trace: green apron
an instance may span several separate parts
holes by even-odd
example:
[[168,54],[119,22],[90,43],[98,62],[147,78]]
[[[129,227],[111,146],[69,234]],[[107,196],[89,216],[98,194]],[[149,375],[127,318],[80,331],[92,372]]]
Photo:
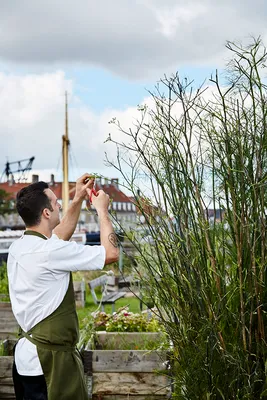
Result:
[[[53,313],[37,324],[27,332],[20,330],[20,336],[26,338],[37,346],[37,351],[46,381],[48,394],[48,400],[88,400],[87,390],[84,375],[83,363],[79,352],[76,347],[79,337],[79,328],[71,272],[68,289],[62,302],[59,306]],[[35,235],[44,239],[48,238],[34,231],[25,231],[25,235]]]

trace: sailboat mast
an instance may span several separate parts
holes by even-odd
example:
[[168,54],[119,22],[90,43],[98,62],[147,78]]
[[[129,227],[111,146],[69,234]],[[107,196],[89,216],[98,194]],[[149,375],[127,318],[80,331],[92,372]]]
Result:
[[63,170],[63,174],[62,195],[62,206],[63,216],[66,212],[68,207],[69,201],[69,189],[68,168],[68,148],[70,143],[68,135],[68,103],[67,92],[65,92],[65,135],[62,136],[62,142]]

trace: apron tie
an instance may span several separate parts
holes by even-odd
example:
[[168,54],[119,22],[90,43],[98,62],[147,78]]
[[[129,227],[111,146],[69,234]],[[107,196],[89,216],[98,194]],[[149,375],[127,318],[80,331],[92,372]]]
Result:
[[43,343],[35,339],[31,336],[30,335],[30,330],[29,332],[25,332],[20,328],[19,336],[25,337],[27,339],[32,343],[37,346],[44,349],[52,351],[59,351],[74,352],[76,349],[76,347],[74,346],[60,345],[45,343]]

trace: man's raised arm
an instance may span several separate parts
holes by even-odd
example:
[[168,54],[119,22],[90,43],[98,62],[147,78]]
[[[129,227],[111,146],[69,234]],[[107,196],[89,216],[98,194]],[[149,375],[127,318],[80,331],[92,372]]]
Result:
[[76,181],[76,188],[75,195],[72,202],[69,207],[58,226],[54,229],[54,233],[61,239],[65,240],[69,240],[73,234],[76,228],[80,213],[83,200],[87,197],[87,190],[93,188],[94,183],[94,179],[89,174],[85,174]]
[[92,203],[96,209],[98,216],[100,227],[100,239],[101,245],[105,247],[106,253],[105,265],[115,262],[119,259],[119,246],[118,241],[111,222],[108,211],[109,203],[109,196],[102,190],[98,190],[96,197],[88,188],[87,192],[89,196],[92,196]]

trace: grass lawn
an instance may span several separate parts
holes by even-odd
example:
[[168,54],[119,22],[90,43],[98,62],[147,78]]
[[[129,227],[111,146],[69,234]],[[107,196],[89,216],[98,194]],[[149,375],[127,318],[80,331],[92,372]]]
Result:
[[[85,317],[86,317],[97,310],[99,306],[94,303],[93,299],[91,294],[87,292],[86,295],[86,303],[84,308],[78,308],[77,311],[79,322],[80,329],[82,329],[84,324],[83,321]],[[115,311],[119,308],[125,306],[129,306],[129,311],[135,313],[140,313],[140,302],[138,298],[134,297],[129,297],[131,298],[122,298],[116,301],[115,306]],[[112,309],[112,305],[105,305],[105,312],[107,313],[111,313]]]

